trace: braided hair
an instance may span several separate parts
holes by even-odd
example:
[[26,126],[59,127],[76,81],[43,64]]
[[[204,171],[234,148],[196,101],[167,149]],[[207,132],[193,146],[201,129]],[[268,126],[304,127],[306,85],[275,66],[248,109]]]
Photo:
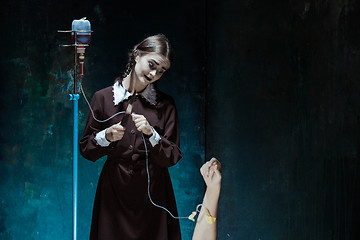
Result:
[[124,78],[128,75],[130,74],[134,67],[136,62],[135,61],[137,51],[135,49],[133,50],[129,53],[129,57],[128,62],[126,66],[126,68],[123,74],[122,73],[122,78]]

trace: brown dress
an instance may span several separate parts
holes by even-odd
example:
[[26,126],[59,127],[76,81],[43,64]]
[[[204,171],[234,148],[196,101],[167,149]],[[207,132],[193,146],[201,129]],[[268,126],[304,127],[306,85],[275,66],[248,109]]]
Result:
[[[177,240],[181,239],[179,221],[173,218],[164,210],[156,207],[149,201],[147,185],[146,152],[141,133],[136,128],[131,118],[125,126],[126,130],[123,138],[119,141],[106,147],[99,146],[95,138],[97,133],[121,121],[123,114],[118,115],[105,123],[100,123],[94,120],[90,112],[89,113],[83,137],[80,141],[80,153],[87,159],[95,161],[104,155],[108,156],[99,179],[94,203],[90,237],[91,240],[122,240]],[[182,156],[179,146],[179,130],[177,114],[174,102],[171,97],[153,89],[150,95],[156,94],[156,101],[151,101],[151,97],[142,94],[137,95],[133,104],[133,112],[144,116],[162,139],[153,148],[147,136],[145,139],[149,157],[150,193],[152,199],[156,204],[166,207],[173,215],[178,216],[174,194],[169,173],[167,168],[176,164]],[[96,118],[100,120],[106,119],[119,111],[124,111],[128,103],[128,99],[124,100],[117,105],[114,105],[113,86],[95,92],[91,105]]]

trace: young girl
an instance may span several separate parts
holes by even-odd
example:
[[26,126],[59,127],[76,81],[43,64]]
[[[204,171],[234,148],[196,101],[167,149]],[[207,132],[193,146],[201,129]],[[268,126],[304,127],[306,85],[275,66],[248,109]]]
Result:
[[[170,68],[173,51],[168,41],[164,35],[155,35],[147,38],[135,46],[129,55],[129,62],[123,77],[117,79],[114,85],[96,92],[93,97],[91,104],[94,114],[89,114],[85,128],[83,137],[80,141],[80,153],[87,159],[94,161],[107,154],[107,158],[100,176],[94,203],[90,239],[116,240],[121,239],[175,240],[181,239],[179,222],[162,209],[155,206],[151,201],[168,209],[173,215],[177,216],[176,204],[169,173],[167,168],[176,164],[182,156],[179,146],[179,130],[177,113],[173,98],[157,90],[153,85]],[[126,110],[134,92],[136,92],[132,106],[132,112],[126,124],[120,124],[125,114],[119,114],[107,121],[97,121],[107,119],[115,114]],[[148,178],[146,164],[147,158],[150,179],[149,196],[148,191]]]

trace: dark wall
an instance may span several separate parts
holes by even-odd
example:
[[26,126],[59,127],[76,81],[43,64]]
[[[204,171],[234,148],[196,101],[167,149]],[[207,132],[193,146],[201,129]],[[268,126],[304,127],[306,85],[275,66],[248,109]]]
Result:
[[[359,43],[360,37],[358,27],[360,8],[356,1],[263,1],[208,0],[200,1],[127,1],[61,1],[25,0],[2,3],[0,9],[0,54],[1,95],[0,100],[1,147],[0,156],[0,239],[70,239],[72,235],[72,104],[67,98],[73,87],[72,50],[57,47],[70,39],[56,30],[70,28],[72,20],[87,16],[94,31],[91,44],[86,50],[84,89],[89,99],[96,90],[111,85],[115,77],[122,72],[126,63],[128,50],[145,36],[161,32],[169,38],[175,50],[176,58],[172,68],[159,82],[159,88],[173,96],[178,108],[181,131],[181,147],[185,155],[180,163],[170,169],[180,215],[187,216],[202,199],[203,185],[198,170],[202,162],[215,155],[223,163],[223,180],[219,219],[219,239],[359,239],[359,233],[355,228],[359,210],[358,203],[360,199],[359,166]],[[78,223],[79,239],[88,239],[93,199],[99,175],[105,158],[94,163],[79,158],[79,202]],[[85,99],[81,96],[79,114],[80,136],[88,111]],[[181,224],[184,240],[190,239],[194,224],[182,219]]]
[[359,2],[353,1],[261,1],[211,1],[208,5],[208,82],[206,126],[206,156],[217,156],[222,160],[224,171],[219,222],[219,239],[359,239],[359,231],[355,228],[359,214],[359,109],[360,105],[359,60]]

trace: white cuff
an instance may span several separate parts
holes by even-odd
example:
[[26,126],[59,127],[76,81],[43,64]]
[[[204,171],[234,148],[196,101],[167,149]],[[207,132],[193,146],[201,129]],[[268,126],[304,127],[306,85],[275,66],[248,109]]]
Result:
[[103,130],[97,133],[95,137],[95,139],[98,145],[103,146],[101,147],[106,147],[110,145],[110,142],[105,138],[105,134],[106,130],[107,129]]
[[161,138],[159,134],[157,133],[153,127],[152,126],[153,134],[149,139],[150,142],[153,147],[158,144]]

